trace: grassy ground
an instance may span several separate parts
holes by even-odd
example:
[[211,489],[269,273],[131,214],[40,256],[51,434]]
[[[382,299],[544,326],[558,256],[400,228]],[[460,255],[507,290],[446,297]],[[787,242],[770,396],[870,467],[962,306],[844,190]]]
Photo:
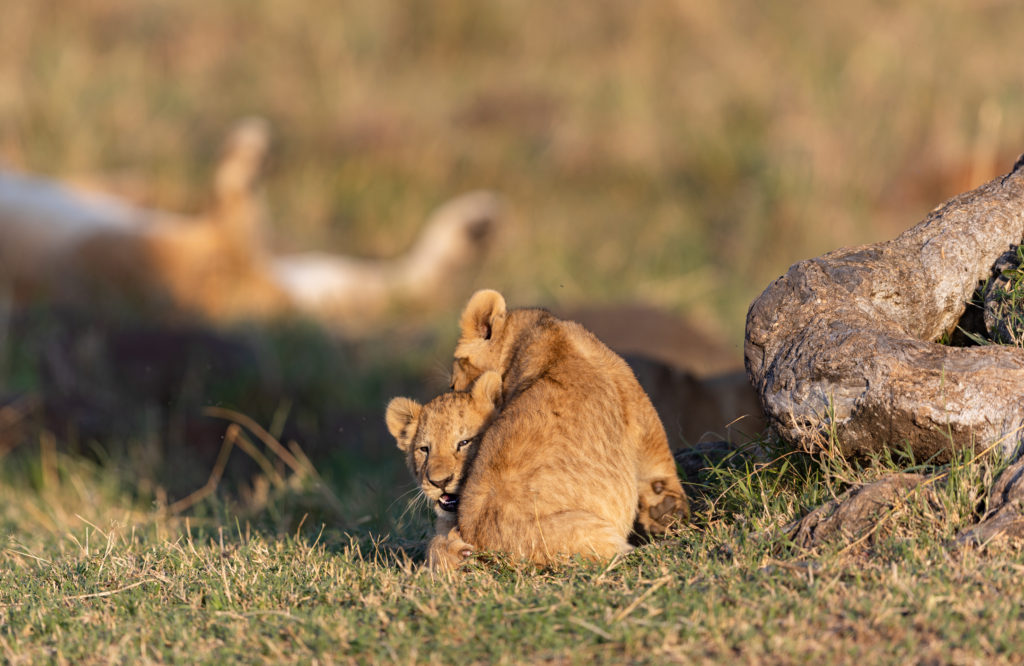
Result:
[[[424,517],[404,512],[404,500],[389,509],[396,526],[384,537],[306,521],[289,533],[277,532],[264,516],[242,521],[219,502],[205,502],[197,518],[172,518],[132,500],[129,486],[115,485],[109,472],[58,454],[44,454],[39,468],[22,475],[8,464],[0,490],[0,523],[8,535],[0,556],[5,583],[0,590],[0,653],[11,662],[161,661],[221,663],[225,660],[340,663],[480,662],[657,663],[694,661],[928,663],[1014,663],[1024,657],[1018,582],[1024,563],[1021,551],[992,545],[986,552],[953,550],[948,542],[976,513],[986,479],[999,468],[982,459],[954,463],[929,500],[914,495],[882,514],[869,534],[805,552],[791,547],[776,529],[848,484],[882,475],[890,464],[881,462],[862,468],[783,453],[770,464],[722,464],[705,472],[691,488],[700,501],[694,528],[604,565],[577,563],[543,571],[499,560],[479,561],[455,577],[435,577],[418,567],[418,540],[426,529]],[[310,492],[310,478],[295,474],[288,491],[271,500],[274,510],[289,513],[288,493]]]
[[[265,114],[278,132],[266,181],[274,247],[389,255],[406,248],[428,209],[465,188],[493,187],[510,202],[509,226],[476,286],[499,287],[515,304],[644,301],[687,316],[738,346],[747,303],[789,264],[834,247],[892,237],[942,200],[1007,168],[1024,144],[1024,88],[1013,48],[1024,25],[1024,7],[1009,2],[833,5],[518,1],[236,2],[9,2],[0,21],[0,162],[37,173],[105,181],[157,205],[184,210],[202,208],[219,138],[239,115]],[[443,387],[454,334],[454,312],[416,333],[399,326],[371,344],[340,341],[293,323],[220,333],[148,331],[141,351],[124,354],[137,331],[42,310],[0,315],[0,654],[10,662],[202,661],[436,662],[811,661],[1010,663],[1024,659],[1019,581],[1024,557],[1010,545],[958,552],[949,540],[984,509],[984,486],[999,467],[988,460],[958,461],[930,500],[914,497],[883,515],[872,533],[811,551],[795,550],[776,530],[860,480],[914,466],[905,460],[857,467],[780,450],[773,464],[724,465],[693,480],[696,527],[611,564],[538,571],[502,562],[477,565],[457,579],[434,578],[417,568],[428,518],[410,504],[405,473],[382,424],[382,408],[393,394],[427,398]],[[193,495],[220,466],[223,439],[235,446],[209,494]]]

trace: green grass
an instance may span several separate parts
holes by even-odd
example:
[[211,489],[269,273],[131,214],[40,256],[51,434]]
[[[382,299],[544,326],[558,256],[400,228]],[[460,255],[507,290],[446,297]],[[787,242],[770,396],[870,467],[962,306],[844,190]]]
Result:
[[[386,535],[362,528],[345,530],[299,517],[297,527],[284,532],[262,512],[242,520],[238,508],[215,497],[204,501],[195,518],[173,517],[133,500],[131,482],[112,483],[110,471],[54,451],[18,458],[35,470],[26,475],[5,464],[0,489],[0,523],[7,535],[0,557],[0,653],[13,662],[145,660],[216,663],[224,660],[328,663],[487,662],[654,663],[702,661],[852,661],[899,663],[914,660],[1013,662],[1024,656],[1018,584],[1024,557],[1015,547],[993,544],[983,551],[952,549],[950,539],[976,516],[984,485],[1000,467],[986,458],[965,456],[940,470],[932,495],[914,494],[884,514],[866,538],[829,543],[809,552],[793,547],[777,529],[848,485],[877,477],[896,466],[881,460],[867,466],[834,463],[780,449],[770,463],[732,458],[705,472],[690,489],[697,499],[694,529],[650,544],[610,564],[575,563],[542,570],[497,558],[478,560],[454,576],[434,576],[420,567],[422,539],[429,527],[422,506],[406,512],[403,499],[390,505],[395,525]],[[270,501],[274,512],[299,514],[293,495],[309,492],[308,477],[296,473]]]
[[971,344],[984,346],[994,344],[1024,347],[1024,246],[1018,245],[997,260],[993,275],[981,282],[968,302],[966,311],[953,335],[939,342],[945,344],[953,343],[962,346]]

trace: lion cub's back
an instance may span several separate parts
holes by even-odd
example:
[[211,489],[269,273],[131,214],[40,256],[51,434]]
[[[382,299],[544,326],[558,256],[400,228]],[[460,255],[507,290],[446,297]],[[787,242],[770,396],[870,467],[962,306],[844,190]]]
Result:
[[571,322],[561,322],[558,328],[563,340],[551,342],[562,347],[538,380],[512,397],[484,436],[464,490],[459,525],[468,540],[482,547],[515,551],[516,543],[503,543],[523,530],[531,530],[535,517],[582,510],[601,516],[628,534],[633,524],[638,500],[636,484],[636,454],[627,443],[637,439],[629,431],[637,427],[634,387],[646,399],[627,365],[581,326]]
[[[663,427],[651,400],[642,387],[632,369],[626,361],[582,325],[571,321],[563,321],[562,325],[570,336],[581,357],[599,377],[596,381],[603,382],[613,387],[617,394],[612,401],[618,408],[618,415],[622,422],[622,427],[629,430],[629,436],[622,442],[623,446],[629,448],[644,440],[643,433],[653,430],[663,431]],[[578,389],[587,392],[588,386],[581,384]]]

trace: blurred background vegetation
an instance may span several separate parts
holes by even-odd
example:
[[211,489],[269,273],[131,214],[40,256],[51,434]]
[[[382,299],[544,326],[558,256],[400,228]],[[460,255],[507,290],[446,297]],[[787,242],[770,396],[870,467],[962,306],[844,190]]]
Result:
[[[266,184],[272,246],[282,251],[314,249],[369,256],[392,256],[407,248],[429,210],[468,188],[490,188],[505,196],[510,218],[474,287],[497,287],[515,305],[563,306],[641,301],[674,312],[727,342],[739,360],[747,304],[792,263],[839,246],[890,239],[946,198],[1007,170],[1024,145],[1024,73],[1014,53],[1024,26],[1024,5],[1008,1],[901,3],[627,2],[623,0],[379,0],[372,2],[308,0],[92,0],[85,2],[8,2],[0,22],[0,164],[57,178],[129,183],[150,204],[184,212],[203,208],[220,140],[236,118],[254,113],[270,119],[275,136]],[[88,432],[74,400],[59,409],[69,427],[56,426],[52,407],[36,426],[5,437],[22,448],[45,451],[38,432],[51,432],[60,446],[104,459],[114,449],[154,499],[170,484],[167,457],[200,441],[190,418],[208,404],[228,405],[309,450],[356,520],[393,509],[395,479],[405,474],[379,421],[386,398],[402,392],[424,398],[441,388],[454,336],[454,310],[421,335],[382,335],[375,342],[346,343],[289,322],[271,331],[240,331],[247,357],[205,350],[223,365],[177,359],[165,385],[109,399],[95,432]],[[70,335],[52,333],[45,309],[16,318],[1,339],[0,390],[9,406],[31,399],[48,387],[44,356],[95,324],[78,322]],[[79,402],[113,387],[132,386],[130,363],[105,368],[102,355],[72,350],[68,358],[89,357],[72,368],[92,379]],[[173,472],[179,494],[202,483],[218,448],[214,443],[191,472]],[[384,509],[363,506],[367,483],[380,490]],[[25,461],[39,483],[45,481],[45,456]],[[16,460],[1,463],[9,477]],[[394,465],[373,476],[385,459]]]

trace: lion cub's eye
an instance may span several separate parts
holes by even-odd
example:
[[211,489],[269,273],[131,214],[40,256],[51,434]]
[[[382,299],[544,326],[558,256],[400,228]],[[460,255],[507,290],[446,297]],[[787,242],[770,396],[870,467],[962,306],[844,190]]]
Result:
[[462,440],[457,443],[457,450],[461,450],[465,447],[473,443],[474,439],[470,438],[471,439],[466,439]]
[[427,446],[422,446],[418,448],[418,451],[425,454],[429,453],[429,447]]

